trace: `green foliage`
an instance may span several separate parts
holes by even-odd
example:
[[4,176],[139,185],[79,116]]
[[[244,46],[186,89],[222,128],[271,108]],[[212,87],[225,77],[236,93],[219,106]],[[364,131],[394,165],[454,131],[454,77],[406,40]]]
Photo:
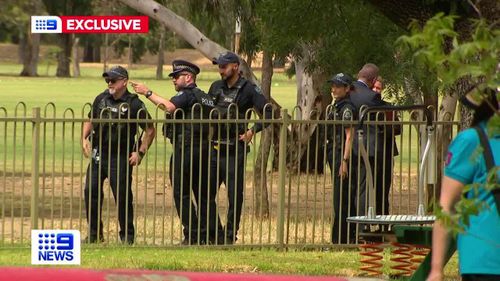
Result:
[[[413,57],[414,61],[428,68],[430,72],[438,77],[439,83],[439,88],[444,89],[452,86],[460,79],[469,79],[475,87],[472,93],[476,100],[481,101],[486,97],[485,88],[497,89],[500,84],[500,73],[496,70],[500,53],[500,30],[488,25],[484,20],[474,20],[473,25],[473,30],[469,38],[464,39],[459,36],[454,27],[456,16],[449,16],[439,13],[427,22],[422,29],[415,21],[412,25],[412,36],[402,36],[397,42],[414,52]],[[481,188],[489,191],[500,187],[498,175],[500,167],[494,167],[488,174],[486,183],[475,183],[464,186],[463,195],[455,206],[455,213],[451,214],[445,213],[439,208],[435,209],[436,216],[442,223],[450,228],[454,233],[463,232],[470,222],[470,217],[477,214],[489,206],[476,198]],[[498,112],[489,120],[487,126],[489,135],[497,135],[500,131],[500,113]],[[483,150],[479,148],[472,153],[470,161],[477,162],[482,156]]]
[[258,23],[262,32],[262,48],[270,50],[279,56],[286,56],[291,54],[294,58],[301,58],[303,45],[314,55],[306,67],[309,72],[318,71],[329,75],[340,72],[346,72],[354,75],[364,63],[371,62],[376,63],[382,69],[395,72],[396,66],[394,42],[404,31],[395,25],[364,1],[312,1],[306,2],[298,0],[262,0],[256,9],[261,19]]
[[[467,78],[477,85],[478,91],[482,91],[485,87],[496,88],[499,83],[500,79],[499,73],[495,71],[500,55],[500,30],[487,25],[484,20],[476,20],[473,24],[474,31],[467,40],[461,40],[458,33],[454,30],[454,23],[457,18],[456,16],[446,16],[441,12],[427,22],[423,28],[419,27],[418,23],[414,22],[411,27],[412,31],[412,36],[402,36],[398,41],[398,43],[405,45],[415,52],[413,56],[417,62],[422,63],[438,76],[441,88],[451,87],[456,81],[462,78]],[[447,45],[451,45],[449,53],[447,50]]]

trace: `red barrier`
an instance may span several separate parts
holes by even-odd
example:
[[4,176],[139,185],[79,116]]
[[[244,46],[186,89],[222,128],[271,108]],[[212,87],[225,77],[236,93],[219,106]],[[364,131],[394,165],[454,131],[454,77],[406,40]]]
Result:
[[9,280],[19,281],[23,280],[38,281],[55,281],[60,280],[83,281],[100,281],[121,281],[125,280],[142,281],[233,281],[309,281],[315,280],[324,281],[346,281],[347,279],[335,277],[320,277],[316,276],[310,277],[286,275],[242,274],[211,273],[195,272],[179,272],[157,271],[135,270],[99,270],[85,269],[36,268],[14,267],[0,267],[0,281]]

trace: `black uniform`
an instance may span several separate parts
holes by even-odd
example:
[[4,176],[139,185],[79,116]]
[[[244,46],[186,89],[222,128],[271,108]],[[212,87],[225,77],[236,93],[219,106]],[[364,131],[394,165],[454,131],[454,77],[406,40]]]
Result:
[[[328,162],[332,171],[333,181],[333,209],[334,213],[332,217],[332,243],[348,243],[354,236],[354,228],[348,229],[348,224],[345,219],[354,213],[354,208],[349,202],[349,175],[344,179],[339,176],[339,171],[344,157],[345,135],[345,129],[352,126],[337,124],[327,126],[327,156]],[[348,121],[356,120],[356,110],[348,95],[344,98],[340,100],[336,100],[332,109],[327,116],[327,120]],[[353,134],[351,138],[355,136]]]
[[143,122],[129,123],[115,123],[111,120],[132,118],[132,120],[145,119],[151,119],[142,101],[138,99],[137,95],[131,94],[127,89],[120,99],[115,100],[108,90],[106,90],[96,97],[92,106],[92,111],[89,117],[94,118],[110,119],[109,123],[93,123],[93,131],[91,136],[92,156],[87,172],[85,187],[85,198],[87,219],[89,223],[89,237],[93,240],[102,238],[103,227],[101,217],[104,193],[102,187],[104,180],[108,178],[118,210],[120,229],[119,235],[122,241],[133,244],[135,235],[133,221],[132,167],[128,161],[130,153],[135,151],[135,141],[138,124],[143,130],[147,123]]
[[[174,151],[172,157],[171,180],[173,187],[175,205],[182,224],[185,242],[193,244],[204,243],[209,239],[213,239],[216,226],[215,216],[210,217],[209,225],[207,225],[207,213],[216,213],[215,201],[210,202],[214,205],[208,206],[208,183],[209,147],[210,143],[209,136],[210,130],[208,125],[194,122],[190,124],[178,124],[173,127],[172,131]],[[182,89],[170,100],[178,109],[174,114],[174,119],[204,119],[208,118],[210,111],[214,106],[213,100],[193,83]],[[191,197],[191,191],[193,192],[197,208],[196,210]],[[212,190],[213,196],[214,198],[217,190]],[[206,232],[210,232],[208,238]]]
[[[227,238],[226,243],[233,243],[236,239],[237,232],[239,228],[241,214],[243,203],[245,168],[245,153],[249,153],[249,148],[244,141],[239,141],[239,135],[244,134],[247,130],[247,124],[228,123],[230,122],[218,126],[214,134],[214,144],[216,149],[212,151],[211,160],[211,172],[210,189],[217,190],[224,181],[228,191],[229,206],[224,234]],[[261,93],[258,87],[241,76],[233,87],[229,88],[225,80],[220,80],[213,83],[210,88],[209,93],[215,99],[216,107],[221,115],[220,118],[226,120],[245,119],[245,114],[249,109],[254,108],[267,119],[272,119],[272,109],[267,100]],[[263,129],[263,123],[256,123],[252,129],[255,134]],[[219,238],[223,238],[219,234]]]
[[[384,200],[388,201],[388,190],[385,190],[383,183],[384,174],[382,162],[384,157],[384,130],[383,126],[369,125],[365,125],[364,130],[364,143],[367,151],[376,190],[376,213],[381,215]],[[354,180],[359,179],[359,183],[352,185],[353,198],[357,197],[359,191],[359,200],[355,201],[356,205],[356,211],[358,215],[365,215],[367,208],[366,171],[363,160],[357,161],[359,153],[358,148],[358,137],[356,132],[353,143],[353,176]],[[367,85],[360,81],[354,81],[355,91],[349,96],[358,113],[363,105],[372,107],[385,105],[381,99],[380,95],[371,90]],[[382,115],[370,114],[370,120],[374,120],[376,116],[380,117]],[[357,173],[359,170],[359,176]]]
[[[377,177],[378,185],[383,186],[383,199],[377,199],[382,201],[377,201],[377,204],[382,203],[382,205],[377,207],[377,213],[385,215],[389,214],[389,195],[392,183],[394,168],[394,157],[399,155],[399,153],[396,142],[395,137],[401,134],[401,125],[383,125],[384,135],[384,140],[385,144],[383,154],[379,153],[378,164],[383,172],[383,177]],[[397,112],[386,112],[384,119],[388,121],[399,121],[397,114]],[[387,106],[392,105],[385,101],[381,101]]]

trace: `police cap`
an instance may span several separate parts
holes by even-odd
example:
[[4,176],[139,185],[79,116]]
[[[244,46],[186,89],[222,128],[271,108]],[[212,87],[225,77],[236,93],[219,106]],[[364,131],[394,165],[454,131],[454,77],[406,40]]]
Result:
[[128,79],[128,72],[124,67],[120,66],[113,66],[107,71],[102,74],[102,77],[106,78],[115,79]]
[[175,77],[178,74],[184,71],[186,71],[196,75],[200,73],[200,68],[196,65],[187,61],[183,60],[176,60],[172,61],[172,67],[173,71],[167,76],[171,77]]
[[353,81],[352,77],[347,74],[343,73],[339,73],[335,75],[330,79],[327,81],[335,85],[348,86],[352,85]]
[[213,64],[221,65],[225,65],[229,63],[235,63],[239,64],[240,63],[238,55],[232,52],[226,51],[228,52],[221,53],[218,58],[214,58],[212,61]]

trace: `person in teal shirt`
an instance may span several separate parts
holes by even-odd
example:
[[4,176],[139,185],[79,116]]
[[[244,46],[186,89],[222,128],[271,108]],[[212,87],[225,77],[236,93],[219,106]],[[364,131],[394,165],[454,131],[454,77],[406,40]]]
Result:
[[[478,214],[470,217],[470,221],[464,232],[458,234],[457,245],[459,256],[459,268],[463,280],[500,280],[500,221],[499,212],[492,192],[488,191],[482,185],[477,192],[468,192],[466,197],[488,204]],[[476,152],[481,145],[478,133],[473,127],[459,133],[449,147],[445,166],[440,199],[440,204],[445,213],[454,213],[455,205],[461,198],[464,186],[475,183],[485,183],[488,171],[483,154]],[[434,281],[439,281],[443,279],[444,256],[450,241],[449,232],[440,221],[436,221],[433,230],[433,237],[431,271],[427,280]],[[486,121],[496,113],[491,106],[495,107],[498,112],[498,103],[496,99],[496,94],[493,90],[488,96],[489,105],[484,101],[480,104],[474,101],[470,95],[465,96],[462,101],[465,105],[475,109],[473,125],[486,131]],[[488,135],[488,139],[491,149],[495,166],[500,166],[500,134]]]

